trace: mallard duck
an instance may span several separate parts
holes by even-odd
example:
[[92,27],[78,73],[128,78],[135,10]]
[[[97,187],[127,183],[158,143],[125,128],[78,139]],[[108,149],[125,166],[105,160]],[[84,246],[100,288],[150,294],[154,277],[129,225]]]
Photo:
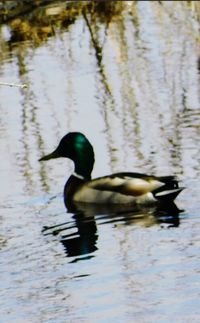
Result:
[[74,172],[69,178],[64,187],[64,201],[66,206],[74,202],[101,204],[111,205],[112,204],[129,204],[146,205],[150,203],[165,203],[172,202],[183,189],[182,187],[179,187],[178,182],[174,176],[158,176],[129,172],[116,173],[94,179],[91,179],[91,175],[95,161],[93,147],[87,138],[81,132],[70,132],[62,138],[57,148],[51,153],[41,158],[39,161],[45,161],[53,158],[64,157],[71,159],[74,163],[75,167]]

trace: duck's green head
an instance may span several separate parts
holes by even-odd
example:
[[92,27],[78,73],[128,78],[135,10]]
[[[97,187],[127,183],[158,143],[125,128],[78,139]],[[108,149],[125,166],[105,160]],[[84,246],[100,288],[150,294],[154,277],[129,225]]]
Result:
[[68,158],[74,161],[75,167],[75,172],[80,175],[81,175],[86,178],[90,178],[94,163],[94,155],[93,148],[89,141],[88,140],[82,133],[78,132],[71,132],[64,136],[61,140],[57,148],[51,153],[39,159],[39,161],[43,161],[48,160],[55,158],[64,157]]

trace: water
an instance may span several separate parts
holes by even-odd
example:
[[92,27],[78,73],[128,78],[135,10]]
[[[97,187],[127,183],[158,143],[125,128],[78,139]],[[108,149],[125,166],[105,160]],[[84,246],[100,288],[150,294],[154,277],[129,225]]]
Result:
[[[9,29],[5,25],[1,31],[2,47],[0,73],[0,80],[6,82],[25,83],[29,86],[23,89],[0,86],[0,142],[1,164],[0,217],[1,283],[0,312],[1,322],[109,322],[199,322],[200,310],[199,262],[199,238],[200,222],[199,218],[200,134],[199,85],[198,60],[199,55],[198,30],[199,26],[194,12],[188,8],[186,3],[176,2],[157,3],[140,1],[135,8],[130,5],[123,13],[108,24],[97,21],[92,23],[93,39],[86,20],[81,15],[67,30],[57,31],[54,36],[37,46],[32,42],[20,42],[8,49]],[[74,168],[69,160],[56,160],[39,164],[38,159],[55,148],[63,135],[70,131],[82,131],[94,146],[96,159],[93,177],[120,171],[137,171],[164,175],[175,174],[179,177],[181,185],[186,187],[177,200],[178,210],[141,209],[137,210],[124,209],[82,208],[78,215],[65,210],[62,198],[63,185]],[[102,59],[97,55],[101,47]]]

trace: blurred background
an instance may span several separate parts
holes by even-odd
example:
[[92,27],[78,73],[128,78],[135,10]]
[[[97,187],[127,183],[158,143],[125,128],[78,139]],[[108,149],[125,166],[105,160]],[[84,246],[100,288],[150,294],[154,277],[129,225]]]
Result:
[[[107,322],[111,320],[118,322],[167,322],[171,319],[175,322],[198,322],[200,313],[199,282],[199,235],[200,123],[199,97],[200,93],[199,73],[200,65],[200,6],[199,1],[0,1],[0,152],[1,156],[0,225],[1,276],[0,309],[1,322]],[[62,136],[70,131],[81,131],[86,135],[94,147],[96,159],[93,173],[94,177],[120,171],[146,172],[156,175],[177,175],[181,185],[186,187],[177,200],[177,210],[134,210],[116,209],[112,211],[84,209],[79,217],[65,210],[62,198],[63,187],[74,168],[71,161],[61,159],[39,164],[38,159],[55,148]]]

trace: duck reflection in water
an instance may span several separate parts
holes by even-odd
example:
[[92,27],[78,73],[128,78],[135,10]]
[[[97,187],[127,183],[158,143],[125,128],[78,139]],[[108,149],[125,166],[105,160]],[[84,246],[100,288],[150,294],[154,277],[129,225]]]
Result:
[[66,253],[67,256],[70,257],[87,255],[86,258],[91,258],[90,254],[97,250],[97,246],[96,245],[98,237],[97,233],[97,229],[96,222],[94,217],[87,216],[83,213],[78,213],[73,215],[73,217],[75,221],[75,225],[77,229],[77,232],[70,234],[69,235],[66,231],[66,234],[62,236],[61,241],[65,249]]
[[62,240],[68,255],[87,254],[96,250],[97,231],[96,226],[96,221],[100,221],[105,218],[104,223],[122,221],[126,223],[138,222],[142,220],[143,223],[150,219],[150,215],[154,214],[154,222],[169,221],[169,215],[174,214],[171,218],[174,226],[178,226],[178,210],[173,202],[176,197],[183,189],[179,184],[175,176],[157,176],[139,173],[127,172],[116,173],[94,179],[90,179],[95,159],[92,145],[82,133],[78,132],[72,132],[64,136],[61,140],[57,148],[51,153],[41,158],[40,161],[63,157],[71,159],[74,163],[75,167],[75,171],[69,178],[64,189],[64,201],[68,211],[74,213],[75,223],[78,230],[78,237],[71,237],[74,235],[67,234]]
[[67,257],[76,257],[81,256],[81,258],[75,258],[74,262],[94,257],[94,253],[97,249],[98,233],[97,227],[103,225],[112,225],[117,226],[117,224],[126,225],[135,225],[145,227],[150,227],[155,225],[159,225],[167,228],[178,227],[180,223],[179,215],[181,211],[177,207],[174,203],[167,205],[158,206],[149,208],[143,207],[136,208],[125,206],[109,206],[85,204],[78,203],[78,205],[74,205],[68,206],[68,212],[73,215],[72,220],[52,227],[45,227],[42,232],[46,235],[59,235],[61,236],[60,240],[64,247],[65,251]]

